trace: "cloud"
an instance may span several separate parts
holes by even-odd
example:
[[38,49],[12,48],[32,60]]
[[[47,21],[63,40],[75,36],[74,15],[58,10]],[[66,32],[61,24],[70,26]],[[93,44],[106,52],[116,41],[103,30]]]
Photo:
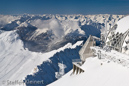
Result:
[[[55,19],[46,20],[36,19],[38,20],[31,21],[31,24],[37,27],[38,28],[37,32],[38,30],[40,34],[43,33],[47,32],[48,31],[52,31],[55,36],[60,39],[61,38],[64,36],[64,31],[60,23]],[[37,34],[39,35],[38,32]]]
[[0,25],[4,25],[10,23],[11,23],[11,21],[17,20],[19,17],[7,15],[0,15]]
[[[29,22],[32,24],[32,25],[37,27],[38,28],[35,33],[35,35],[34,33],[35,37],[40,34],[43,33],[48,32],[46,31],[51,31],[54,35],[54,41],[57,41],[55,42],[60,41],[64,38],[63,37],[69,34],[74,35],[81,35],[79,34],[83,35],[86,33],[82,30],[81,29],[79,26],[78,22],[76,21],[62,20],[58,20],[54,18],[51,19],[47,20],[45,20],[37,19]],[[74,34],[75,33],[77,34]]]

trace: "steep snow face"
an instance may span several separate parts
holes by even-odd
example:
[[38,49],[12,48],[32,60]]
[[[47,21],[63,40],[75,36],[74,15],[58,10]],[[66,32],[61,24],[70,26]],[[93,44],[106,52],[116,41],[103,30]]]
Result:
[[77,74],[72,74],[73,69],[65,75],[63,77],[49,85],[47,86],[128,86],[129,84],[128,79],[129,81],[129,72],[128,74],[129,70],[128,68],[127,68],[110,61],[108,62],[104,60],[100,60],[96,57],[94,58],[90,57],[92,58],[88,58],[82,67],[85,71],[86,72],[76,75]]
[[[32,15],[26,14],[24,15],[20,15],[19,18],[14,21],[5,25],[0,29],[5,30],[7,30],[8,31],[16,29],[18,33],[22,39],[25,45],[25,47],[32,51],[43,52],[50,51],[54,49],[58,49],[58,48],[63,46],[69,42],[74,43],[79,40],[86,39],[89,35],[100,36],[100,30],[104,32],[105,26],[108,28],[114,25],[117,21],[123,17],[125,15],[111,15],[107,14],[91,15]],[[108,23],[105,25],[105,21]]]
[[[21,81],[19,80],[24,80],[27,75],[30,74],[30,75],[34,73],[39,71],[40,70],[36,69],[38,64],[39,65],[43,63],[41,62],[48,61],[49,63],[50,59],[48,59],[54,55],[54,54],[63,50],[67,48],[71,48],[76,47],[71,45],[73,44],[69,43],[63,47],[59,48],[58,50],[54,50],[50,52],[46,53],[37,53],[29,51],[28,50],[27,48],[24,48],[24,45],[18,34],[17,34],[15,30],[13,31],[1,31],[0,36],[0,86],[6,86],[7,83],[2,84],[3,81],[7,82],[7,80],[13,81],[17,80]],[[78,41],[76,45],[79,45],[83,42],[80,41],[79,43]],[[16,86],[18,86],[17,84]]]
[[121,19],[121,20],[117,22],[117,27],[115,32],[117,33],[117,32],[121,33],[125,33],[128,29],[129,31],[129,16],[127,16]]

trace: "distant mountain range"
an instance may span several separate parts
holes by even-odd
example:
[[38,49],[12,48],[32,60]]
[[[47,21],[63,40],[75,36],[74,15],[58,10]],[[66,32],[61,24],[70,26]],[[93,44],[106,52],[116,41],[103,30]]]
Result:
[[6,31],[16,30],[16,32],[17,32],[24,43],[24,47],[29,49],[30,51],[41,52],[45,52],[50,51],[54,49],[58,49],[58,48],[63,46],[67,43],[69,42],[74,43],[79,40],[85,40],[90,35],[92,35],[100,37],[100,33],[102,32],[105,27],[105,22],[107,22],[107,27],[109,28],[114,25],[117,21],[121,19],[125,15],[113,15],[107,14],[89,15],[57,15],[35,15],[25,14],[23,15],[14,15],[16,16],[8,15],[0,15],[0,29]]

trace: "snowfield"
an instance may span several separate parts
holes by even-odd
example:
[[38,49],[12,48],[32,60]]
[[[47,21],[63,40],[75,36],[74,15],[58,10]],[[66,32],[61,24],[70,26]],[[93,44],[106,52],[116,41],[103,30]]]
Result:
[[[129,68],[125,67],[124,67],[121,65],[117,64],[113,62],[109,62],[104,60],[99,60],[96,56],[95,58],[91,57],[90,58],[89,57],[83,65],[82,68],[83,68],[85,72],[77,75],[75,74],[72,75],[72,70],[65,75],[63,77],[49,85],[47,86],[129,86],[129,76],[128,78],[129,74]],[[102,66],[101,64],[102,62]]]
[[[74,48],[82,43],[82,41],[77,42],[75,45],[73,45],[70,43],[66,44],[65,46],[58,49],[59,50],[54,50],[50,52],[46,53],[39,53],[28,51],[28,49],[24,48],[24,45],[22,41],[19,37],[17,33],[15,32],[17,31],[6,31],[4,32],[5,31],[1,32],[0,37],[0,53],[1,51],[0,56],[0,86],[6,86],[6,82],[5,84],[2,84],[3,81],[7,81],[8,80],[13,81],[17,80],[21,81],[19,80],[24,80],[27,75],[32,75],[38,71],[38,70],[37,66],[41,64],[45,61],[50,61],[49,58],[53,56],[55,53],[65,50],[63,49],[72,48],[70,49]],[[18,86],[17,84],[16,86]]]

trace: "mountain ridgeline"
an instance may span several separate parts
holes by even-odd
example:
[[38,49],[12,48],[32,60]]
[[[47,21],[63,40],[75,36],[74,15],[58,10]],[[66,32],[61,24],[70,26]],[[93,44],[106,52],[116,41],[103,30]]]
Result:
[[121,19],[125,15],[111,15],[107,14],[91,15],[51,15],[35,15],[25,14],[23,15],[17,15],[13,16],[9,15],[0,15],[0,29],[6,31],[16,30],[16,31],[19,35],[21,39],[24,43],[24,47],[29,49],[30,51],[39,52],[47,52],[58,48],[63,46],[69,42],[74,43],[79,40],[86,40],[89,35],[93,35],[99,37],[102,30],[105,29],[105,24],[107,24],[106,26],[109,28],[114,25],[117,21]]

